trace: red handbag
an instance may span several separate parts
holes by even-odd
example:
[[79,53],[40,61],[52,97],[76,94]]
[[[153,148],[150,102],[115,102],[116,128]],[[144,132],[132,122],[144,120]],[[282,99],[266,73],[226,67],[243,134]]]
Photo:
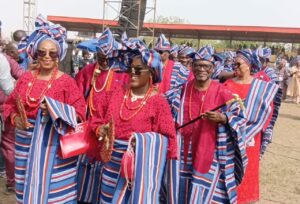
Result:
[[61,134],[60,139],[60,148],[58,152],[58,154],[61,158],[65,159],[80,155],[86,153],[89,147],[89,144],[87,130],[88,124],[87,122],[84,122],[77,124],[76,128],[71,128],[73,129],[68,130],[66,134],[62,136]]

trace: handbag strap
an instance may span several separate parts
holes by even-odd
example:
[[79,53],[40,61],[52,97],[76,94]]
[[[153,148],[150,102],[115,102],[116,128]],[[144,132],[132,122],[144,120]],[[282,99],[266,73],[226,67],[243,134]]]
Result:
[[[131,166],[134,167],[134,162],[135,156],[133,146],[131,145],[132,143],[132,139],[135,137],[132,135],[129,140],[128,147],[126,153],[128,155],[127,157],[123,158],[125,159],[124,162],[126,164],[128,163],[128,156],[133,157],[132,158],[131,161],[132,162]],[[131,175],[132,173],[131,178],[132,178],[131,180],[129,179],[128,170],[128,166],[129,165],[125,165],[124,170],[125,178],[128,185],[129,190],[130,189],[132,185],[134,177],[134,170],[132,170]]]

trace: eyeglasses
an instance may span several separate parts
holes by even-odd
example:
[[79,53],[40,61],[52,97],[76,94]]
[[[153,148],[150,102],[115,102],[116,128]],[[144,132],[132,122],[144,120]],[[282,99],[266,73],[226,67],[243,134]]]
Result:
[[151,70],[142,68],[135,67],[130,68],[128,69],[128,73],[134,75],[141,75],[142,72],[147,72]]
[[202,68],[206,71],[207,71],[212,68],[212,65],[206,64],[193,64],[192,68],[195,70],[200,70]]
[[37,56],[40,57],[45,57],[47,54],[47,52],[49,56],[53,59],[59,58],[58,57],[58,52],[56,51],[47,51],[49,52],[42,50],[37,50]]

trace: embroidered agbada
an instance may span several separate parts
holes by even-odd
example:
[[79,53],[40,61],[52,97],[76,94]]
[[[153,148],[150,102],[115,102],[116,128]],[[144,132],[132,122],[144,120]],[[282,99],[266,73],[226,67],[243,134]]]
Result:
[[77,123],[76,120],[76,113],[74,107],[60,102],[47,97],[45,97],[46,102],[49,112],[50,118],[45,118],[42,114],[40,109],[38,112],[36,120],[37,121],[29,120],[35,127],[25,131],[19,130],[16,131],[16,167],[16,192],[17,202],[26,204],[67,203],[76,203],[77,193],[76,181],[77,161],[77,157],[66,159],[62,159],[58,157],[59,141],[59,136],[64,135],[68,125],[69,126],[75,127]]
[[167,138],[157,133],[151,132],[146,133],[134,133],[132,138],[135,138],[136,144],[134,148],[135,150],[135,155],[134,178],[131,184],[126,178],[119,177],[115,193],[113,199],[112,203],[120,204],[123,203],[159,203],[159,193],[163,174],[164,168],[166,161],[167,149],[168,143]]
[[245,132],[246,132],[245,137],[247,146],[247,150],[246,150],[249,161],[245,175],[243,180],[241,184],[238,188],[238,202],[240,203],[255,202],[259,200],[259,164],[261,141],[261,132],[263,128],[267,126],[267,121],[272,111],[272,109],[270,105],[273,101],[279,87],[274,83],[270,83],[254,78],[251,84],[236,84],[233,80],[229,80],[225,82],[225,86],[233,92],[240,94],[245,100],[246,113],[247,117],[247,122]]
[[[169,187],[167,198],[167,203],[210,203],[215,202],[228,203],[236,203],[236,189],[243,176],[247,161],[243,131],[243,127],[246,121],[244,113],[236,102],[221,110],[228,117],[228,123],[226,126],[219,124],[217,125],[211,122],[207,121],[202,125],[203,119],[189,126],[188,125],[186,130],[178,131],[177,136],[180,143],[180,162],[173,161],[169,162],[166,174],[165,181]],[[189,113],[188,104],[191,89],[193,83],[189,82],[184,88],[171,91],[166,94],[172,108],[172,112],[178,125],[180,126],[190,120],[185,115]],[[219,83],[212,81],[210,87],[207,91],[206,97],[203,107],[203,113],[225,103],[228,98],[228,91]],[[202,103],[202,93],[197,93],[192,99],[192,112],[196,118]],[[202,151],[208,152],[204,155]],[[209,125],[207,129],[205,125]]]

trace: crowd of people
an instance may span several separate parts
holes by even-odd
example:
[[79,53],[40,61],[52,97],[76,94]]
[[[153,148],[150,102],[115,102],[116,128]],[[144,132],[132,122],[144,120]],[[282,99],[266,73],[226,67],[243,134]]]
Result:
[[77,51],[72,63],[76,68],[72,76],[67,75],[59,70],[60,63],[65,57],[67,48],[66,37],[66,29],[59,25],[51,23],[40,15],[36,18],[36,30],[28,36],[24,31],[19,30],[14,33],[12,42],[1,45],[0,60],[1,146],[2,154],[6,169],[7,191],[16,194],[16,202],[25,204],[58,203],[198,203],[254,203],[259,201],[259,163],[268,145],[272,141],[273,131],[278,115],[281,102],[289,97],[296,103],[300,103],[300,58],[295,58],[294,66],[289,68],[285,59],[281,57],[273,68],[270,63],[271,49],[260,47],[254,50],[248,49],[216,53],[213,47],[208,45],[197,50],[187,45],[172,45],[161,33],[153,49],[148,48],[144,42],[137,38],[127,38],[125,32],[120,41],[116,40],[108,27],[95,42],[86,45],[95,48],[95,60],[90,60],[88,51],[83,51],[84,58],[79,59]]

